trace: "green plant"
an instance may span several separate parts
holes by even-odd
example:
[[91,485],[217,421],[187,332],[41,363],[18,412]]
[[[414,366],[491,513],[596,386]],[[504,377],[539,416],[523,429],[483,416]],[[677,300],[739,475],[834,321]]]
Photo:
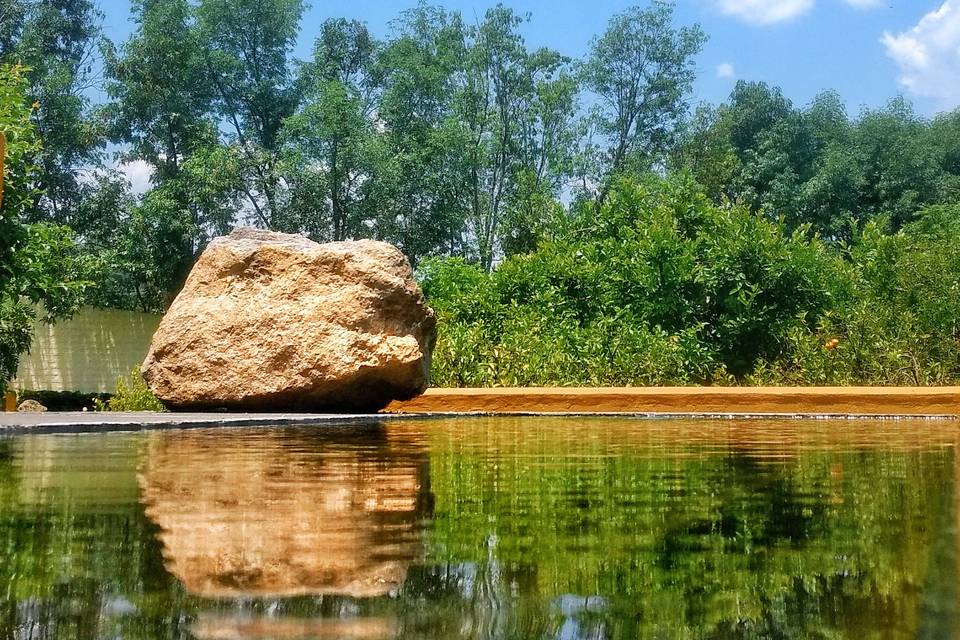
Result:
[[718,206],[705,199],[698,187],[683,177],[619,181],[599,211],[586,206],[534,252],[505,259],[491,275],[458,259],[427,260],[418,271],[425,293],[439,316],[439,336],[433,363],[433,384],[448,386],[767,384],[874,384],[907,385],[951,384],[960,379],[960,249],[955,241],[960,223],[960,208],[940,206],[921,211],[918,220],[892,236],[885,233],[883,221],[870,222],[847,246],[829,246],[803,227],[789,233],[783,224],[735,205]]
[[123,377],[118,378],[116,393],[105,402],[98,399],[94,400],[96,410],[101,411],[131,412],[144,411],[165,412],[166,408],[150,390],[143,378],[139,366],[135,366],[127,378]]
[[0,129],[6,140],[5,156],[2,169],[5,173],[3,202],[0,206],[0,394],[5,388],[7,381],[15,375],[20,355],[30,349],[37,306],[42,305],[45,311],[43,319],[47,321],[69,317],[81,304],[84,290],[88,284],[84,279],[88,261],[80,254],[70,228],[47,222],[29,225],[25,222],[33,202],[45,195],[38,187],[38,167],[42,150],[32,119],[38,105],[27,100],[27,67],[0,64]]

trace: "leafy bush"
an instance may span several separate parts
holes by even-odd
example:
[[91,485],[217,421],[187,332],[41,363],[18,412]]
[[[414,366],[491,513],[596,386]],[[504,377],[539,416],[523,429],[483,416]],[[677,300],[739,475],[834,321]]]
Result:
[[848,246],[830,247],[804,227],[788,233],[784,225],[736,205],[714,206],[686,177],[619,182],[599,211],[588,205],[575,212],[565,229],[532,253],[508,258],[491,275],[456,258],[425,261],[418,272],[426,295],[438,313],[440,333],[434,357],[433,382],[441,386],[554,385],[777,384],[944,384],[960,379],[960,246],[954,241],[960,231],[960,208],[932,207],[897,235],[883,235],[884,221],[873,222]]
[[123,377],[118,378],[116,393],[105,403],[99,400],[95,401],[97,410],[102,411],[130,412],[143,411],[152,411],[159,412],[168,411],[165,407],[150,390],[143,378],[139,366],[135,366],[127,379]]
[[[842,276],[847,280],[847,291],[823,317],[815,332],[788,334],[782,358],[761,365],[748,381],[756,383],[809,384],[851,384],[936,385],[957,383],[960,379],[960,245],[955,241],[960,233],[960,207],[936,206],[922,211],[916,221],[894,235],[882,234],[882,222],[870,223],[847,251],[848,256]],[[836,349],[825,349],[822,345],[829,339],[838,339]]]

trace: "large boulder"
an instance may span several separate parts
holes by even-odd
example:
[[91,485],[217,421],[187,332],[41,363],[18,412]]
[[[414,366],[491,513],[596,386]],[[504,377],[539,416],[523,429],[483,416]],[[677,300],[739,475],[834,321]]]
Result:
[[143,377],[159,399],[173,409],[302,410],[369,411],[380,409],[392,400],[414,397],[426,388],[436,332],[435,315],[426,305],[404,254],[390,244],[368,240],[320,244],[300,236],[243,228],[209,243],[156,332],[142,368]]

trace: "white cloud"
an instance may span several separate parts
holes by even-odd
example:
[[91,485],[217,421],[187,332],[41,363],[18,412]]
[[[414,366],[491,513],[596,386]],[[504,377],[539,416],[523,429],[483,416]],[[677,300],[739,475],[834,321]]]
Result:
[[883,5],[886,0],[842,0],[847,4],[858,9],[868,9],[877,8]]
[[152,166],[142,160],[134,160],[127,162],[118,164],[116,168],[130,182],[132,194],[139,196],[145,193],[151,188],[151,184],[150,180],[153,172]]
[[953,107],[960,103],[960,4],[960,0],[946,0],[940,8],[927,14],[913,27],[899,34],[884,33],[881,40],[886,48],[887,55],[896,62],[900,70],[899,83],[909,91],[920,96],[930,97],[939,100],[943,107]]
[[815,0],[716,0],[717,5],[721,12],[741,19],[747,22],[758,25],[766,25],[788,20],[795,18],[809,11],[814,5]]
[[728,62],[720,63],[716,68],[716,74],[717,78],[733,78],[737,75],[733,64]]

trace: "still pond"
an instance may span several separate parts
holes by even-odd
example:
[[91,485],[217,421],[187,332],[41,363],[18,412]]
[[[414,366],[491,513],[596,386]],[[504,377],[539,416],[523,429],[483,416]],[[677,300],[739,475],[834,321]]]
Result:
[[19,435],[0,438],[0,638],[7,639],[505,638],[947,638],[959,636],[960,424],[948,421],[706,421],[530,417],[387,421],[342,427],[197,429],[73,435]]

